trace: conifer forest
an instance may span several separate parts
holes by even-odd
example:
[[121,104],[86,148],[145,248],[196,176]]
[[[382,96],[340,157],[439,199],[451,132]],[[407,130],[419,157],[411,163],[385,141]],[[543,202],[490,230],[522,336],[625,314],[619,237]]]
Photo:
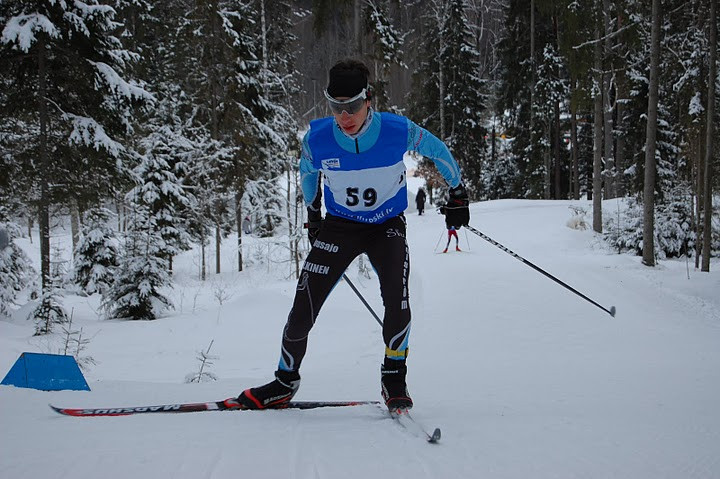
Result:
[[[639,255],[649,268],[664,258],[684,257],[699,271],[709,271],[711,258],[720,255],[720,143],[718,132],[718,0],[0,0],[0,236],[0,315],[17,303],[19,292],[32,288],[40,305],[36,311],[38,335],[68,318],[58,295],[70,284],[87,294],[102,293],[104,314],[110,318],[154,319],[169,302],[163,291],[172,281],[173,257],[192,247],[203,250],[199,273],[203,279],[221,270],[220,242],[233,241],[239,272],[244,268],[243,236],[249,233],[281,242],[297,272],[309,247],[303,227],[307,214],[299,188],[298,161],[302,136],[312,119],[331,115],[324,96],[328,69],[343,57],[361,59],[370,67],[374,109],[403,114],[444,141],[461,166],[471,202],[505,199],[588,200],[589,223],[598,237],[620,253]],[[441,203],[447,188],[430,161],[415,158],[431,202]],[[59,263],[53,255],[53,234],[60,223],[71,228],[73,255]],[[13,240],[39,228],[39,271]],[[603,215],[602,200],[623,198],[623,210]]]

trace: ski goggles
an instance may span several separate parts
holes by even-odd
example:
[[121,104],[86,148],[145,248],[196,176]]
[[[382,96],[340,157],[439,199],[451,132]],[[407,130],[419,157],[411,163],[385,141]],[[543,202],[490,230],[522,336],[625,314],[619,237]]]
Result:
[[324,94],[333,113],[340,115],[344,111],[351,115],[357,113],[361,109],[368,97],[366,88],[364,88],[358,95],[346,100],[338,100],[329,95],[328,91],[324,89]]

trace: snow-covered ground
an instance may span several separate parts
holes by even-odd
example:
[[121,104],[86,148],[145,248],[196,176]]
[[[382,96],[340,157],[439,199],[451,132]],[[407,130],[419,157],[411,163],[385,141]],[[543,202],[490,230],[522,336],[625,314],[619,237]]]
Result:
[[[280,335],[292,301],[294,285],[288,264],[265,264],[258,259],[242,273],[234,272],[233,237],[225,241],[222,273],[198,282],[198,252],[188,252],[176,260],[176,287],[170,294],[177,309],[153,322],[106,321],[97,317],[99,297],[66,297],[65,307],[74,311],[74,326],[91,340],[85,353],[98,362],[85,373],[92,392],[48,392],[0,386],[0,478],[362,478],[385,477],[436,478],[720,478],[720,262],[713,262],[710,274],[696,271],[683,260],[662,261],[655,269],[643,266],[638,257],[610,252],[591,232],[567,228],[571,204],[591,208],[587,202],[506,200],[473,204],[471,225],[605,306],[617,306],[617,317],[612,317],[473,234],[460,231],[462,252],[438,253],[445,241],[444,219],[430,208],[423,217],[408,211],[413,319],[408,381],[415,402],[414,417],[429,427],[441,426],[444,439],[434,446],[406,432],[378,406],[303,411],[227,412],[94,418],[59,417],[46,404],[74,407],[127,406],[222,399],[269,380],[278,360]],[[346,284],[336,286],[312,332],[298,400],[377,400],[383,347],[379,326]],[[22,351],[57,353],[62,336],[37,338],[23,310],[0,322],[0,376],[6,374]],[[197,351],[206,349],[213,339],[215,382],[185,384],[184,377],[198,370]],[[376,278],[365,279],[354,267],[347,273],[377,311],[382,311]],[[246,237],[247,258],[262,258],[266,245]],[[23,243],[36,260],[35,244]],[[609,213],[616,210],[612,201],[605,205]]]

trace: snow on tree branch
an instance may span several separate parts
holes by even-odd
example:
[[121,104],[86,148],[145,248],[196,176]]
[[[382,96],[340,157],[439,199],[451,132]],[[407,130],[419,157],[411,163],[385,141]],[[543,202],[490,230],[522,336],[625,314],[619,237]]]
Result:
[[91,146],[97,151],[104,150],[114,157],[118,156],[126,150],[122,145],[111,138],[106,134],[103,126],[93,119],[76,115],[69,113],[64,113],[63,118],[71,122],[73,126],[72,132],[69,137],[70,142],[78,145]]
[[150,93],[139,87],[131,84],[126,81],[108,64],[101,62],[95,62],[88,60],[91,64],[95,66],[98,72],[109,86],[114,93],[130,99],[140,99],[154,102],[154,96]]
[[27,54],[36,39],[35,32],[45,32],[52,38],[58,38],[60,35],[55,26],[45,15],[35,13],[33,14],[16,16],[9,19],[3,31],[0,40],[3,44],[16,43],[18,48]]

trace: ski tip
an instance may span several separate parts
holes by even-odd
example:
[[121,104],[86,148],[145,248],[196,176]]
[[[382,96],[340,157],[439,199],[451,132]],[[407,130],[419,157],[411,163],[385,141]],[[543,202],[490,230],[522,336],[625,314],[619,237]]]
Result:
[[81,411],[82,413],[82,409],[78,409],[64,408],[57,407],[49,403],[49,407],[54,411],[59,414],[66,416],[82,416]]
[[54,411],[59,414],[66,415],[68,415],[63,408],[60,408],[53,405],[52,404],[48,404],[50,408]]
[[441,438],[441,432],[440,428],[435,428],[435,429],[432,434],[432,435],[429,436],[428,441],[430,443],[434,443],[432,444],[438,443]]

